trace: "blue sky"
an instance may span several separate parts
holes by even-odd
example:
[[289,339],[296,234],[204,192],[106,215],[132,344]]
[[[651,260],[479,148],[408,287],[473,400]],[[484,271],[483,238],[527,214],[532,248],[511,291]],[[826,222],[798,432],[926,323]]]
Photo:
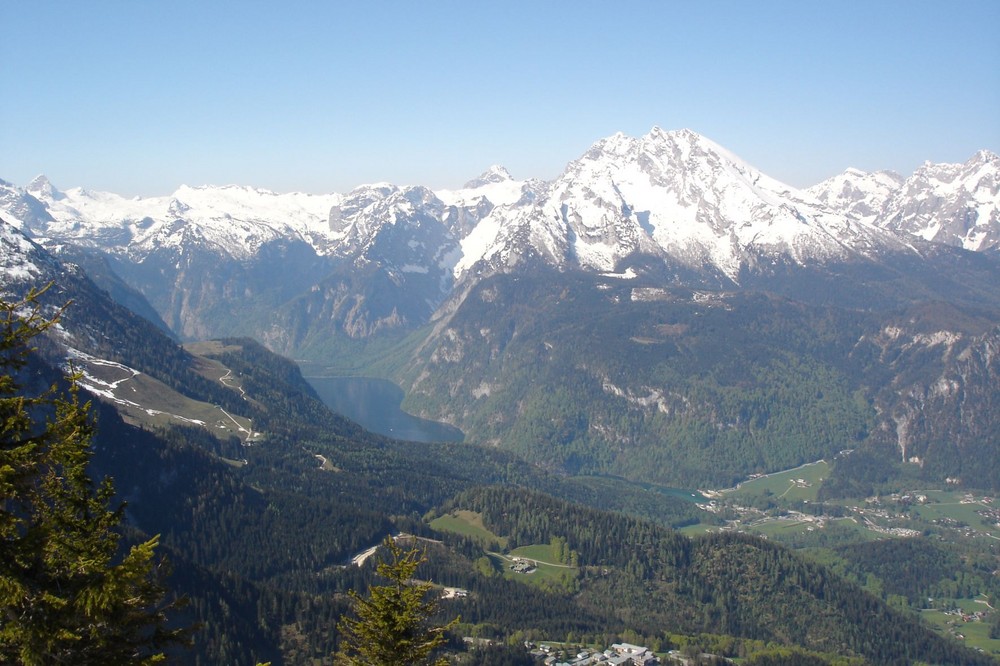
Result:
[[43,172],[60,188],[79,186],[131,195],[168,194],[181,184],[245,184],[281,191],[333,192],[376,181],[455,188],[497,162],[518,177],[554,178],[595,141],[618,131],[640,136],[654,126],[697,130],[781,181],[807,186],[852,166],[868,170],[890,168],[907,175],[924,161],[963,162],[981,147],[1000,153],[1000,2],[843,1],[741,2],[485,2],[377,2],[67,1],[5,0],[1,7],[0,178],[22,185]]

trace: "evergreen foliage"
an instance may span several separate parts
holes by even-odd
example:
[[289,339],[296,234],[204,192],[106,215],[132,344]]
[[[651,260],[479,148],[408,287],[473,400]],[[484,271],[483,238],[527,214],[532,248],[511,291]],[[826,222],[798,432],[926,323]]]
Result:
[[457,623],[457,619],[443,626],[428,626],[429,619],[436,611],[437,603],[426,598],[432,587],[430,583],[413,581],[413,576],[417,568],[425,558],[416,546],[404,551],[392,537],[387,537],[383,545],[388,551],[389,559],[379,563],[377,570],[379,575],[388,580],[388,584],[371,587],[367,599],[352,590],[351,595],[355,617],[344,617],[338,625],[343,637],[344,646],[338,654],[338,662],[347,666],[408,666],[427,663],[443,666],[448,663],[444,656],[430,663],[430,655],[446,642],[446,632]]
[[[960,479],[969,488],[998,488],[1000,450],[994,445],[1000,432],[997,345],[1000,341],[997,311],[931,302],[894,311],[866,310],[794,301],[767,293],[699,291],[642,281],[611,281],[590,275],[524,270],[515,275],[494,275],[477,283],[454,312],[433,330],[394,376],[407,391],[404,408],[423,417],[444,419],[462,429],[469,441],[488,442],[517,453],[538,465],[575,475],[613,475],[681,488],[727,487],[753,473],[787,469],[850,449],[870,447],[899,451],[897,420],[907,423],[906,458],[921,458],[920,477],[926,480]],[[958,342],[948,354],[930,341],[941,335]],[[934,389],[939,380],[962,389],[945,393]],[[844,480],[842,489],[871,484]]]
[[[494,487],[471,490],[456,497],[453,505],[480,513],[487,530],[506,537],[508,546],[554,542],[579,552],[580,571],[579,590],[571,601],[583,610],[610,611],[614,618],[573,629],[582,632],[626,626],[650,637],[667,628],[691,634],[707,632],[865,658],[880,664],[909,664],[920,658],[934,663],[985,664],[992,661],[934,634],[913,617],[898,612],[855,585],[783,547],[755,537],[734,533],[719,533],[692,539],[643,520],[578,506],[523,489]],[[524,623],[530,614],[507,609],[507,603],[480,604],[473,599],[458,605],[466,620],[532,628]],[[578,613],[572,617],[585,624],[586,613]]]
[[165,658],[161,649],[182,639],[182,631],[168,628],[166,614],[171,605],[164,603],[163,567],[155,558],[157,536],[134,546],[120,560],[118,556],[123,507],[111,508],[114,489],[109,478],[95,485],[87,474],[94,428],[89,418],[89,404],[81,404],[72,378],[68,392],[61,392],[57,383],[38,387],[39,365],[33,362],[32,340],[55,326],[59,315],[46,319],[38,299],[42,292],[31,292],[24,300],[0,304],[0,468],[0,662],[32,664],[97,664],[154,663]]

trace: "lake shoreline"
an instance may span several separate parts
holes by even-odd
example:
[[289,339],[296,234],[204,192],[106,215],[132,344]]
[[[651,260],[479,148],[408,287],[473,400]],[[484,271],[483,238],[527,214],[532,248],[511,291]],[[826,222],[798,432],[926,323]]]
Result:
[[466,438],[461,430],[448,424],[418,417],[401,410],[401,404],[405,394],[399,386],[386,379],[354,376],[320,377],[304,376],[306,380],[329,409],[356,422],[369,431],[392,438],[423,443],[438,442],[461,442]]

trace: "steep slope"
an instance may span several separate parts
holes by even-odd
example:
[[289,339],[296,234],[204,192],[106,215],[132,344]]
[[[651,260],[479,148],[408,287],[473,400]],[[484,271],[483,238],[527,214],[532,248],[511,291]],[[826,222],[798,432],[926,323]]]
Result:
[[94,284],[79,266],[62,262],[0,219],[0,296],[13,301],[23,298],[31,291],[42,292],[38,299],[43,316],[51,317],[62,310],[59,323],[41,348],[47,361],[60,368],[70,363],[85,374],[84,387],[96,392],[103,392],[110,367],[126,377],[140,373],[152,375],[164,385],[164,393],[181,390],[190,399],[224,407],[239,414],[244,406],[238,393],[215,381],[210,381],[199,372],[195,359],[153,323],[135,314],[114,301]]
[[904,178],[893,171],[881,171],[870,173],[851,168],[842,173],[805,190],[820,202],[834,210],[852,218],[872,222],[878,217],[889,198],[897,192],[904,182]]
[[867,373],[878,415],[870,444],[892,449],[898,461],[918,466],[925,477],[980,488],[1000,488],[1000,403],[1000,326],[995,315],[939,303],[930,303],[911,308],[883,323],[880,329],[863,335],[852,353],[861,360],[868,358]]
[[[887,302],[886,309],[863,310],[751,292],[657,287],[648,281],[547,270],[495,275],[478,281],[455,310],[442,318],[397,378],[407,390],[407,410],[460,427],[469,439],[512,449],[546,467],[572,473],[613,474],[681,487],[726,486],[753,473],[785,469],[872,441],[894,449],[896,460],[917,459],[927,480],[958,479],[970,487],[996,487],[1000,460],[996,440],[996,396],[1000,394],[995,328],[1000,322],[997,306],[957,306],[937,301]],[[898,276],[900,293],[913,283]]]
[[[974,199],[984,221],[997,190],[990,179],[996,161],[985,152],[961,169],[931,165],[898,188],[893,175],[853,172],[804,192],[773,180],[708,139],[688,130],[668,132],[656,128],[638,139],[620,134],[599,141],[552,182],[516,181],[501,167],[493,167],[461,189],[439,191],[382,184],[364,186],[344,195],[279,194],[245,187],[182,187],[169,196],[130,199],[76,188],[62,192],[41,176],[23,190],[7,185],[0,207],[54,251],[75,244],[106,255],[111,270],[150,302],[162,319],[181,338],[249,334],[288,354],[319,356],[341,337],[356,339],[385,335],[396,337],[426,323],[439,306],[451,312],[473,282],[487,275],[535,266],[628,276],[645,275],[663,285],[763,289],[799,298],[836,299],[853,307],[881,307],[907,298],[909,276],[923,272],[921,294],[935,294],[934,274],[956,275],[981,296],[982,273],[956,254],[940,260],[938,251],[872,224],[874,210],[902,211],[894,217],[878,217],[879,224],[897,230],[933,208],[936,222],[922,221],[922,237],[932,237],[927,225],[953,225]],[[991,236],[983,221],[962,236],[966,247],[988,248]],[[890,297],[871,300],[866,293],[879,283],[890,283]],[[125,299],[125,289],[102,278],[101,285]],[[928,194],[935,186],[969,194]]]
[[30,235],[32,229],[44,228],[54,222],[44,203],[31,194],[32,193],[0,179],[0,210],[7,222]]
[[825,307],[809,306],[760,294],[661,288],[636,280],[539,270],[484,278],[471,289],[459,308],[428,338],[406,369],[401,381],[408,389],[407,410],[458,425],[469,439],[512,449],[547,467],[572,473],[613,474],[680,487],[726,486],[752,472],[787,468],[855,446],[865,435],[872,413],[853,393],[858,388],[857,367],[847,358],[869,315]]
[[876,223],[888,229],[975,251],[996,250],[1000,245],[1000,156],[985,150],[979,152],[963,164],[926,164],[917,170],[887,201]]
[[[246,407],[268,432],[267,445],[237,448],[246,461],[220,459],[217,441],[202,428],[154,432],[130,427],[102,407],[95,471],[115,475],[133,528],[161,535],[177,572],[175,586],[193,597],[191,614],[204,622],[197,655],[209,663],[305,663],[333,651],[330,627],[343,611],[343,589],[365,587],[372,572],[339,566],[353,553],[400,529],[422,529],[417,517],[461,491],[489,483],[517,486],[511,495],[523,499],[525,486],[579,497],[580,489],[501,450],[463,445],[411,445],[373,436],[322,409],[292,364],[248,340],[227,340],[211,356],[239,376],[248,399],[197,372],[194,359],[150,324],[114,304],[76,268],[63,264],[11,226],[0,223],[2,287],[13,291],[55,279],[53,305],[71,297],[77,304],[66,313],[60,342],[117,359],[217,405]],[[712,419],[705,432],[761,429],[759,445],[769,436],[768,423],[788,417],[769,407],[772,395],[791,400],[795,418],[855,409],[834,359],[846,355],[858,326],[850,315],[749,294],[664,289],[612,277],[552,272],[532,276],[496,275],[476,285],[473,299],[483,312],[471,312],[452,353],[478,336],[491,341],[483,360],[493,369],[561,373],[567,367],[602,393],[621,399],[633,413]],[[511,589],[466,570],[488,594],[469,601],[469,619],[520,602],[524,617],[551,618],[553,603],[570,612],[561,617],[562,626],[575,628],[583,620],[615,618],[620,629],[722,631],[820,647],[843,646],[885,664],[921,657],[946,663],[979,660],[917,628],[823,571],[759,540],[721,537],[694,543],[644,523],[637,538],[616,538],[622,517],[590,514],[584,521],[563,506],[528,512],[587,552],[592,584],[579,596],[558,593],[510,595]],[[546,380],[520,414],[542,434],[572,432],[575,412],[544,413],[549,404],[578,410],[572,384],[558,392]],[[626,432],[610,413],[595,412],[600,437]],[[628,465],[639,465],[640,447],[626,437],[615,441]],[[699,402],[672,391],[691,376],[700,384]],[[649,369],[639,380],[668,378],[662,385],[631,383],[634,368]],[[772,388],[772,371],[788,367],[792,380]],[[759,405],[738,396],[751,378]],[[751,614],[746,600],[758,601],[767,613]],[[473,386],[474,375],[466,386],[489,395],[495,386]],[[785,455],[758,445],[752,455]],[[812,447],[811,431],[795,442]],[[677,363],[675,376],[657,362]],[[781,603],[766,607],[765,593]],[[614,529],[592,530],[600,521]],[[799,361],[804,349],[815,357]],[[726,460],[721,446],[714,460]]]
[[[971,368],[906,379],[913,369],[930,367],[915,349],[871,361],[855,346],[917,304],[943,302],[979,310],[986,325],[969,336],[982,335],[1000,320],[1000,265],[993,256],[890,232],[832,211],[814,195],[780,185],[695,133],[654,131],[638,140],[620,135],[599,142],[533,201],[494,211],[464,239],[455,293],[435,315],[434,326],[398,376],[407,389],[410,410],[457,425],[472,439],[511,448],[545,466],[573,473],[610,473],[675,485],[726,484],[750,473],[788,467],[862,444],[874,426],[881,437],[904,412],[902,386],[921,396],[949,372],[963,372],[969,387],[950,394],[969,397],[966,419],[939,418],[940,429],[910,427],[931,478],[943,479],[948,466],[971,470],[977,455],[993,450],[990,419],[971,406],[990,409],[998,386],[987,351],[968,353],[982,361]],[[868,190],[887,196],[893,179],[879,177]],[[984,475],[964,475],[968,484],[983,484]],[[943,437],[962,444],[945,447],[931,442]],[[945,400],[935,413],[960,406]]]
[[891,172],[867,173],[853,169],[808,189],[809,193],[833,209],[853,219],[863,220],[905,236],[912,236],[974,251],[995,251],[1000,245],[1000,157],[984,149],[962,164],[926,163],[905,180]]
[[890,235],[861,221],[852,221],[827,209],[809,196],[768,177],[709,140],[688,130],[669,132],[656,128],[639,139],[619,134],[598,142],[547,188],[533,204],[517,206],[490,214],[462,243],[463,258],[456,267],[458,273],[468,272],[480,261],[492,270],[508,270],[532,256],[561,268],[576,268],[596,272],[610,272],[620,269],[622,260],[638,255],[656,256],[670,268],[678,267],[714,279],[718,284],[735,285],[744,270],[767,271],[774,260],[797,264],[838,262],[888,251],[905,251],[905,246]]
[[[0,209],[23,216],[25,229],[44,239],[54,251],[70,253],[102,276],[101,285],[125,299],[131,296],[113,280],[116,275],[147,298],[172,331],[185,338],[240,334],[254,335],[283,351],[298,351],[315,343],[322,349],[338,334],[361,339],[377,332],[407,331],[425,322],[452,287],[459,237],[495,208],[531,196],[532,183],[514,182],[502,168],[494,168],[461,190],[441,192],[447,203],[425,187],[363,186],[345,195],[278,194],[246,187],[182,187],[170,196],[128,199],[113,194],[76,189],[60,192],[42,175],[24,190],[6,186]],[[334,328],[313,320],[312,312],[338,322]],[[111,271],[103,272],[101,254]]]
[[0,274],[3,293],[8,297],[21,295],[22,285],[31,284],[39,288],[45,284],[45,280],[55,277],[60,269],[58,263],[45,251],[23,233],[4,220],[0,218]]
[[[110,193],[90,192],[77,187],[62,193],[41,176],[28,187],[45,206],[50,218],[31,224],[31,230],[55,251],[68,254],[95,270],[103,286],[133,307],[138,302],[116,279],[120,278],[146,298],[170,329],[183,337],[195,338],[250,330],[239,322],[242,317],[254,322],[265,319],[275,306],[312,285],[317,276],[327,272],[331,263],[323,258],[329,208],[340,196],[318,197],[296,193],[283,195],[244,187],[181,187],[172,196],[128,199]],[[284,279],[273,280],[276,270]]]

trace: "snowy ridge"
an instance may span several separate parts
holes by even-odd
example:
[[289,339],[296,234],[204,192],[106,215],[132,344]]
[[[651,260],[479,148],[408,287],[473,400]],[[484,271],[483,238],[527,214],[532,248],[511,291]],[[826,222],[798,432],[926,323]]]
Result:
[[361,253],[370,248],[384,227],[402,225],[415,216],[422,214],[435,219],[440,219],[444,206],[429,189],[421,187],[411,187],[401,188],[390,184],[382,183],[358,187],[345,196],[341,202],[330,209],[328,220],[328,237],[335,245],[337,254],[350,255]]
[[52,218],[47,211],[45,205],[29,192],[0,179],[0,211],[7,223],[29,234],[32,228],[46,225],[52,222]]
[[963,164],[925,164],[906,180],[886,203],[877,223],[891,230],[917,235],[929,241],[941,242],[975,251],[994,250],[1000,248],[1000,156],[985,150],[979,152]]
[[881,171],[870,173],[849,167],[844,173],[826,180],[805,190],[825,205],[853,219],[859,219],[869,222],[874,222],[881,212],[889,198],[900,188],[904,180],[899,174],[891,171]]
[[853,169],[807,190],[798,190],[767,176],[714,142],[689,130],[665,131],[656,127],[638,139],[620,133],[598,141],[551,183],[514,180],[504,167],[494,166],[458,190],[437,190],[380,183],[362,186],[344,195],[281,194],[243,186],[181,187],[169,196],[134,198],[76,188],[61,192],[42,175],[23,189],[0,182],[0,211],[28,234],[48,242],[84,244],[140,262],[152,254],[170,252],[177,256],[196,246],[240,262],[253,257],[271,242],[293,240],[309,244],[317,254],[363,264],[374,262],[400,272],[449,275],[447,282],[486,270],[507,271],[530,257],[564,269],[577,268],[604,273],[618,271],[622,261],[636,254],[661,258],[666,264],[723,275],[735,283],[743,271],[767,270],[776,263],[812,264],[858,257],[874,258],[889,249],[905,252],[908,233],[978,251],[1000,246],[1000,158],[984,150],[964,165],[926,165],[905,181],[889,171],[869,174]]
[[914,235],[928,241],[943,243],[973,251],[988,251],[1000,248],[1000,157],[984,149],[962,164],[940,164],[926,163],[907,179],[890,172],[867,173],[854,168],[806,190],[818,200],[851,219],[864,221],[903,235]]
[[[360,186],[348,194],[311,195],[300,193],[281,194],[245,186],[182,186],[169,196],[126,198],[116,194],[75,188],[60,192],[45,176],[39,176],[23,189],[0,182],[0,208],[17,224],[48,240],[93,246],[118,254],[127,254],[138,261],[152,253],[172,248],[183,252],[186,245],[200,245],[241,261],[255,255],[265,243],[281,239],[298,239],[311,245],[319,255],[362,256],[384,229],[398,225],[406,226],[419,218],[423,224],[438,223],[449,233],[464,234],[496,206],[510,205],[528,196],[537,183],[513,180],[503,167],[494,167],[461,190],[432,191],[422,187],[399,187],[385,183]],[[440,248],[439,256],[454,256],[454,248]]]
[[456,273],[467,271],[482,260],[496,268],[519,263],[526,255],[539,256],[554,264],[601,272],[614,271],[619,261],[635,253],[650,253],[698,269],[709,265],[735,280],[743,268],[764,256],[782,255],[798,263],[839,258],[858,253],[867,255],[874,248],[900,245],[876,227],[837,214],[810,195],[770,178],[711,141],[689,130],[666,132],[657,127],[639,139],[620,134],[601,140],[568,167],[533,203],[495,211],[462,241],[463,258],[456,266]]
[[516,181],[503,166],[494,165],[478,177],[465,184],[463,188],[456,190],[438,190],[434,193],[447,206],[466,206],[475,205],[484,198],[494,206],[509,206],[519,202],[525,195],[529,196],[540,184],[536,181]]
[[325,250],[326,223],[330,207],[339,201],[340,195],[317,196],[299,193],[281,194],[242,186],[202,187],[182,186],[171,196],[127,199],[116,194],[74,188],[61,193],[40,177],[30,187],[52,216],[52,222],[34,230],[37,234],[60,240],[101,247],[113,252],[128,252],[138,258],[163,247],[180,247],[185,241],[204,243],[233,258],[244,259],[254,254],[264,243],[281,238],[298,238]]
[[56,274],[57,267],[51,256],[16,228],[0,218],[0,293],[4,293],[9,284],[31,282],[40,287],[51,276]]

